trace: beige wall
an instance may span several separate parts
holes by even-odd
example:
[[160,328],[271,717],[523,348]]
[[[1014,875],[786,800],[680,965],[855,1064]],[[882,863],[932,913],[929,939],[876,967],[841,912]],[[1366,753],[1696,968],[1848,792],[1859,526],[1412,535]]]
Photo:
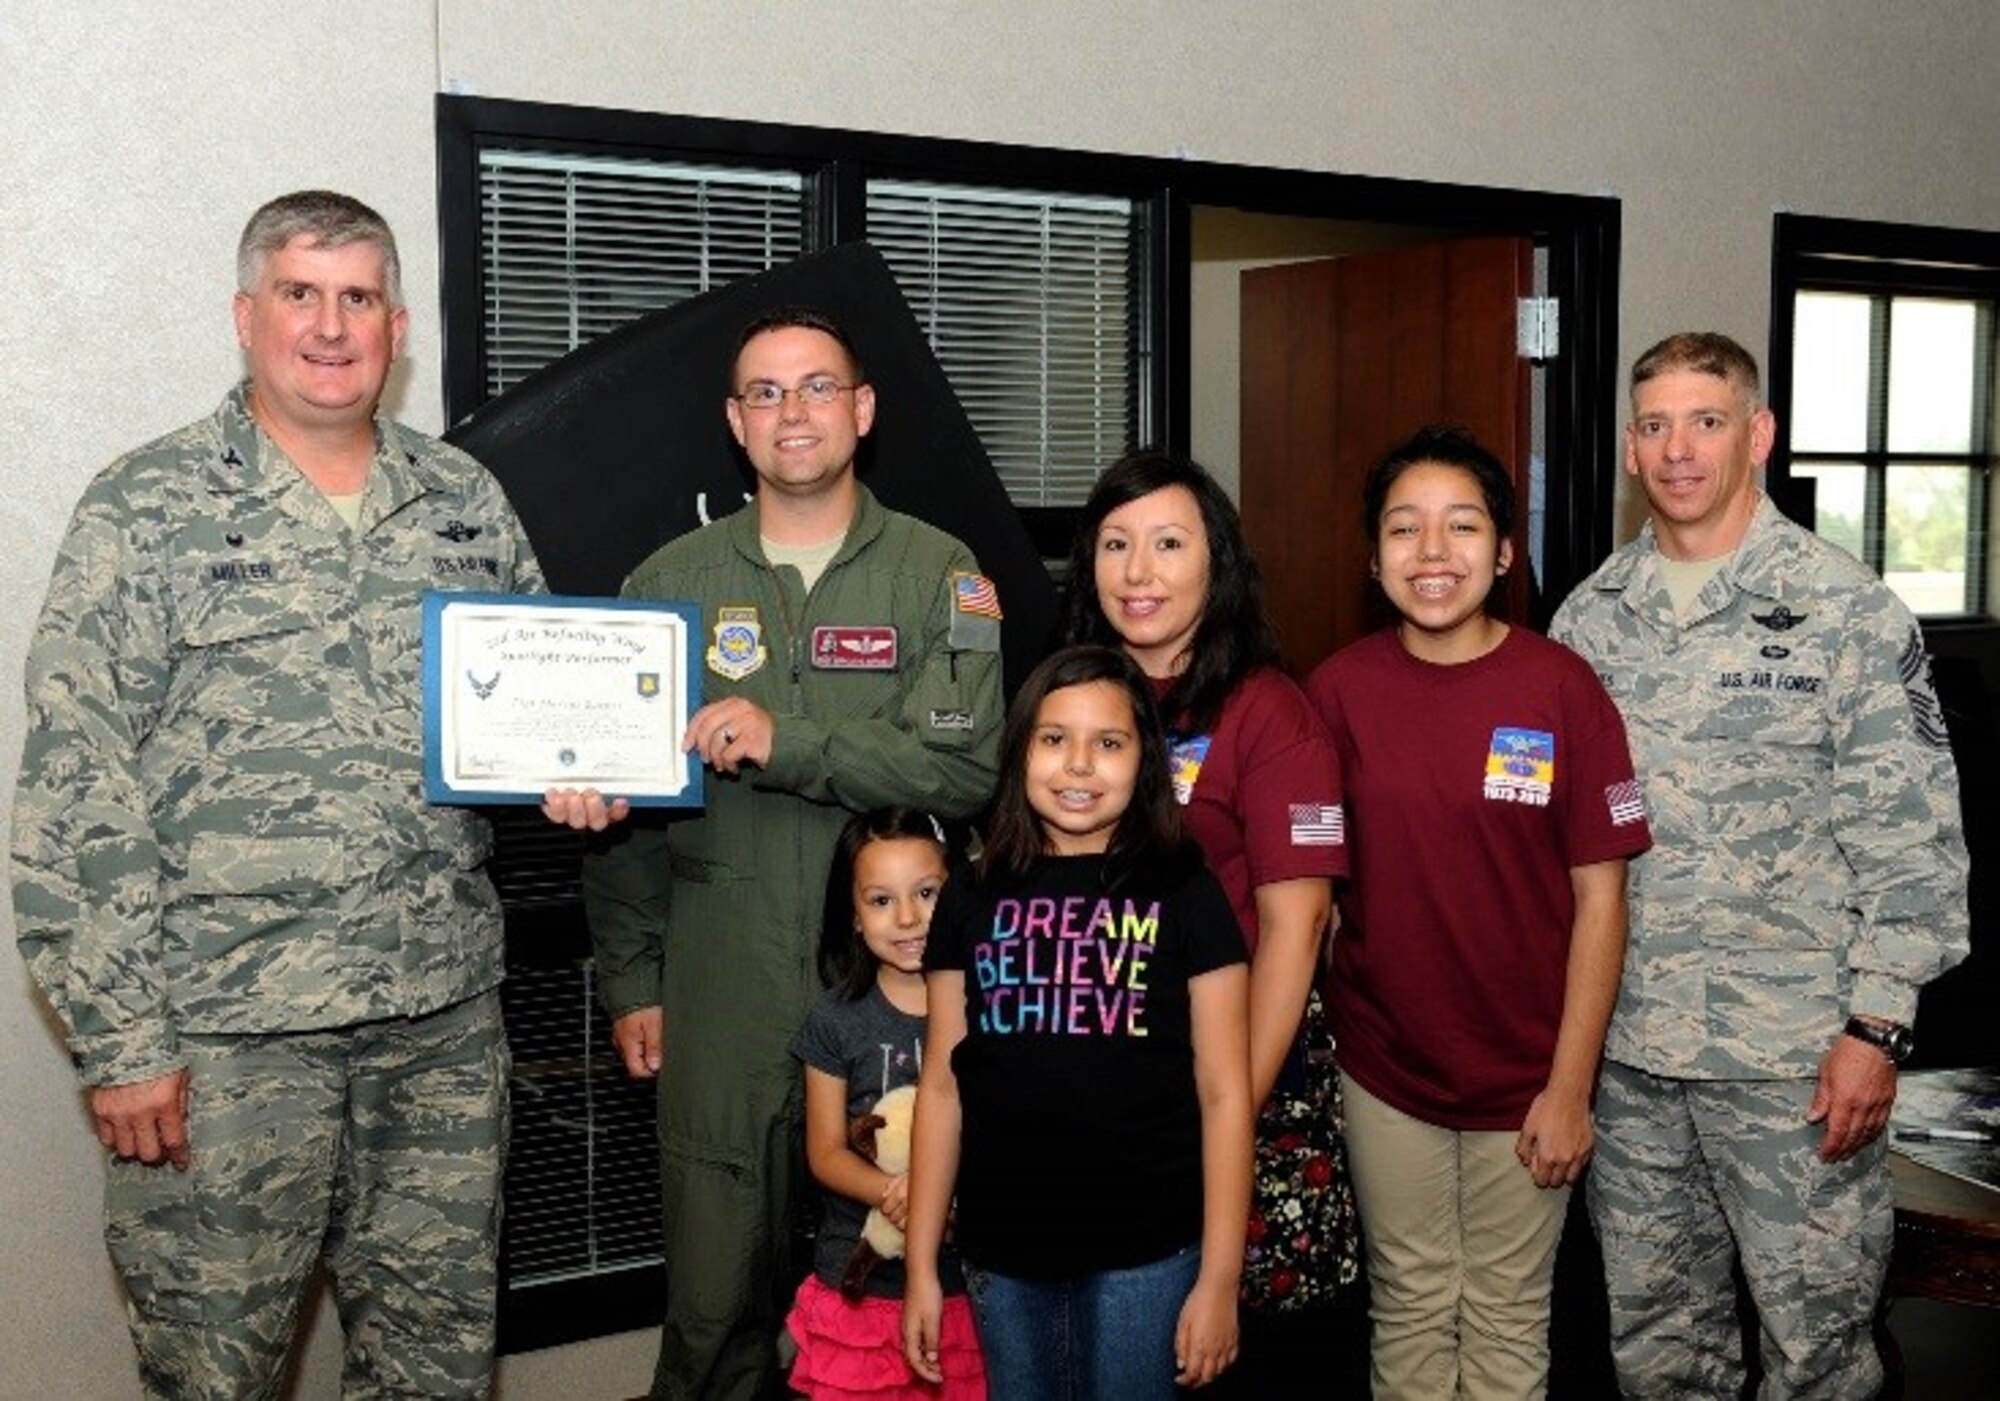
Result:
[[[1576,0],[1225,2],[867,0],[811,11],[655,0],[367,0],[283,9],[241,0],[61,4],[0,0],[0,491],[0,800],[9,800],[22,729],[19,660],[64,519],[88,476],[119,450],[208,410],[237,371],[227,316],[229,248],[244,216],[268,194],[311,183],[348,189],[378,205],[402,231],[413,320],[412,360],[395,388],[403,416],[430,429],[440,421],[432,92],[453,81],[486,95],[1037,144],[1616,195],[1624,203],[1623,354],[1682,325],[1709,325],[1765,345],[1772,210],[2000,228],[1999,9],[1986,0],[1604,3]],[[135,1396],[116,1292],[97,1240],[98,1165],[58,1041],[12,956],[0,963],[0,1396]],[[644,1384],[644,1336],[510,1361],[503,1375],[508,1399],[631,1395]],[[323,1312],[298,1395],[335,1396],[337,1370]]]

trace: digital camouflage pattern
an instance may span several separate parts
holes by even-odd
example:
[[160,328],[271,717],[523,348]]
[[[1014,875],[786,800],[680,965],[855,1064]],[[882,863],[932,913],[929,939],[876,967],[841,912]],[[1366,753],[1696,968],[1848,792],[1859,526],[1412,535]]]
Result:
[[491,836],[484,817],[425,804],[421,790],[421,593],[429,588],[540,591],[541,579],[525,535],[498,485],[465,454],[385,419],[355,533],[253,423],[240,385],[213,415],[127,455],[93,480],[76,511],[59,556],[27,664],[28,733],[13,821],[13,878],[19,940],[33,974],[65,1023],[79,1072],[92,1085],[148,1080],[182,1064],[181,1036],[301,1031],[428,1013],[496,986],[502,974],[500,909],[483,867]]
[[[1883,1377],[1870,1329],[1893,1235],[1893,1193],[1880,1138],[1841,1163],[1823,1163],[1817,1155],[1824,1129],[1804,1121],[1814,1080],[1667,1080],[1613,1063],[1605,1066],[1595,1102],[1599,1136],[1586,1189],[1606,1265],[1614,1355],[1622,1394],[1630,1398],[1736,1397],[1746,1374],[1731,1266],[1739,1254],[1762,1327],[1763,1398],[1864,1401],[1877,1395]],[[1800,1249],[1800,1219],[1811,1222],[1811,1247]]]
[[[190,1137],[196,1147],[188,1173],[114,1160],[107,1171],[107,1240],[126,1287],[147,1393],[176,1400],[278,1396],[300,1299],[323,1244],[347,1341],[342,1397],[452,1398],[485,1396],[490,1379],[508,1065],[496,990],[429,1017],[281,1036],[187,1036],[181,1044],[190,1064]],[[366,1211],[339,1211],[334,1198],[370,1203]]]
[[1629,945],[1605,1057],[1661,1076],[1705,1078],[1811,1077],[1852,1012],[1909,1023],[1920,987],[1968,952],[1967,869],[1955,770],[1916,623],[1906,607],[1862,564],[1786,520],[1764,499],[1740,547],[1678,622],[1659,569],[1651,525],[1575,590],[1556,615],[1550,634],[1590,660],[1624,715],[1656,845],[1629,868]]

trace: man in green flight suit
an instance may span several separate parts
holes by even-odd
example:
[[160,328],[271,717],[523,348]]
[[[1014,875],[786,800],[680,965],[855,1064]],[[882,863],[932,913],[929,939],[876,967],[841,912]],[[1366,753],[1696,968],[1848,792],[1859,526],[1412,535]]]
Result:
[[707,628],[705,703],[691,718],[684,745],[713,769],[704,812],[680,819],[627,818],[623,802],[568,790],[548,795],[551,819],[600,830],[619,824],[585,855],[584,891],[603,999],[628,1073],[658,1079],[667,1292],[664,1335],[652,1393],[656,1398],[784,1396],[775,1347],[784,1314],[793,1212],[800,1188],[801,1076],[786,1047],[821,989],[814,961],[833,841],[850,813],[890,804],[912,804],[949,818],[974,812],[992,792],[1001,717],[1000,602],[967,548],[951,536],[880,505],[854,475],[855,450],[874,422],[875,396],[848,335],[819,312],[794,307],[762,316],[741,334],[725,414],[758,479],[750,506],[661,547],[625,581],[626,597],[699,602]]

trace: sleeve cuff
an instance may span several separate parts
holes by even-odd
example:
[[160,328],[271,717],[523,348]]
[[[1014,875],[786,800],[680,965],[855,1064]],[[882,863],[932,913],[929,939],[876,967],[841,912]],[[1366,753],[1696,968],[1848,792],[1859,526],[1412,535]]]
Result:
[[823,728],[810,719],[802,716],[787,715],[774,717],[774,729],[770,762],[764,767],[762,783],[752,780],[754,786],[796,792],[803,786],[810,773],[823,741]]
[[93,1088],[140,1083],[170,1074],[185,1067],[185,1058],[179,1054],[176,1037],[167,1032],[139,1037],[109,1037],[73,1038],[71,1044],[72,1059],[84,1084]]
[[599,976],[599,998],[609,1016],[616,1018],[632,1011],[661,1004],[660,970],[656,965],[619,974],[614,977]]
[[1861,974],[1856,977],[1848,1014],[1873,1017],[1907,1026],[1915,1019],[1919,990],[1919,986],[1880,974]]

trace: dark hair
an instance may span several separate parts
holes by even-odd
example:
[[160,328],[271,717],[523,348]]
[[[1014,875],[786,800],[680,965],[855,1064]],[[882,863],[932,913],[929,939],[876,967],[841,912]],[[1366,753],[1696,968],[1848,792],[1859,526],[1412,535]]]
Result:
[[1001,738],[999,778],[979,870],[981,884],[989,887],[1022,878],[1050,844],[1026,794],[1026,763],[1043,701],[1057,690],[1107,681],[1124,691],[1132,709],[1141,754],[1132,799],[1115,826],[1107,852],[1105,887],[1114,888],[1138,868],[1175,870],[1193,855],[1173,792],[1167,750],[1150,684],[1136,662],[1120,649],[1101,645],[1063,647],[1040,663],[1024,681],[1009,710]]
[[1759,372],[1754,357],[1734,339],[1717,332],[1684,332],[1667,337],[1644,352],[1634,364],[1631,375],[1631,390],[1660,374],[1675,371],[1689,371],[1721,378],[1737,389],[1754,409],[1759,393]]
[[851,1001],[863,997],[876,980],[876,964],[857,928],[853,886],[860,853],[876,841],[911,839],[927,841],[939,846],[948,865],[953,851],[942,824],[932,814],[913,807],[891,806],[855,815],[844,825],[835,843],[827,879],[822,925],[817,954],[818,972],[823,983]]
[[866,382],[867,376],[861,356],[848,332],[828,315],[816,308],[800,305],[785,305],[768,309],[744,326],[738,336],[729,369],[731,393],[736,390],[735,372],[744,350],[753,339],[769,332],[791,328],[811,330],[825,334],[839,345],[849,360],[853,380],[857,383]]
[[1369,469],[1362,491],[1364,517],[1371,537],[1378,535],[1387,497],[1394,482],[1409,469],[1427,463],[1461,469],[1476,480],[1499,539],[1508,539],[1514,522],[1516,494],[1512,475],[1505,465],[1466,430],[1446,425],[1428,425],[1388,451]]
[[1121,646],[1121,639],[1102,608],[1094,581],[1098,533],[1107,515],[1131,502],[1174,485],[1188,490],[1198,505],[1209,553],[1207,588],[1202,615],[1189,645],[1188,667],[1174,682],[1159,707],[1171,725],[1196,733],[1212,729],[1227,696],[1251,670],[1279,662],[1277,633],[1266,609],[1258,567],[1244,540],[1237,510],[1211,475],[1195,461],[1158,450],[1144,449],[1125,454],[1102,474],[1086,502],[1070,553],[1065,633],[1067,642]]

